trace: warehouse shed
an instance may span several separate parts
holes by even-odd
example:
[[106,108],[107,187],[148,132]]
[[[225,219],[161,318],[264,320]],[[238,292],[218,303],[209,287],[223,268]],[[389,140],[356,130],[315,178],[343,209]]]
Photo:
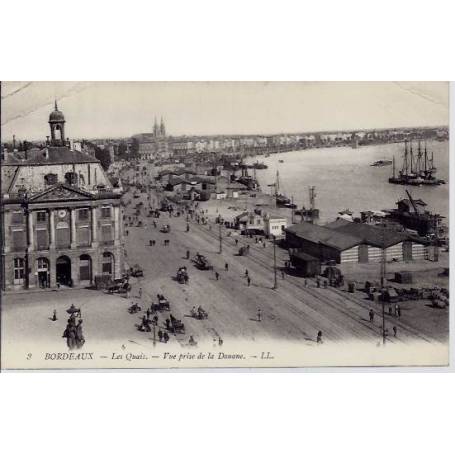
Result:
[[359,246],[362,242],[360,238],[322,226],[317,225],[310,223],[305,222],[293,225],[285,229],[286,235],[286,243],[289,248],[295,248],[309,255],[319,259],[323,263],[333,260],[338,263],[351,262],[358,262]]

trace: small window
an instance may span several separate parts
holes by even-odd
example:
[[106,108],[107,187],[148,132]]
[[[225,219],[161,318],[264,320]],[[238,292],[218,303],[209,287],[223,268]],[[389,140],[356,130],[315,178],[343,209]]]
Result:
[[24,223],[25,219],[24,213],[21,211],[13,211],[12,214],[11,220],[12,224],[20,224]]
[[14,258],[14,280],[23,280],[25,275],[25,262],[23,258]]
[[79,213],[78,219],[79,217],[79,220],[88,220],[89,216],[89,210],[87,209],[81,209],[77,212]]
[[45,184],[48,185],[53,185],[57,184],[58,179],[57,178],[57,174],[51,173],[44,175]]
[[103,218],[110,218],[111,216],[111,207],[102,207],[101,212],[102,219]]
[[39,211],[41,212],[37,212],[37,222],[39,223],[46,222],[47,218],[46,213],[45,211]]
[[74,172],[67,172],[65,175],[65,182],[70,185],[74,185],[77,184],[77,174]]

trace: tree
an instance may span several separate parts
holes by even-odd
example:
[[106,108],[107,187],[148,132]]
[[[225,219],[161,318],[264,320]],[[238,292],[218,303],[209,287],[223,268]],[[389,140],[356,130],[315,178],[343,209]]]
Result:
[[111,163],[111,159],[109,150],[107,149],[100,149],[97,145],[95,148],[95,157],[100,161],[102,166],[104,170],[108,170],[109,167]]
[[125,142],[123,141],[121,141],[118,146],[117,153],[118,159],[127,159],[127,146]]
[[134,137],[132,140],[131,151],[131,156],[133,159],[138,158],[139,152],[139,143],[138,139]]

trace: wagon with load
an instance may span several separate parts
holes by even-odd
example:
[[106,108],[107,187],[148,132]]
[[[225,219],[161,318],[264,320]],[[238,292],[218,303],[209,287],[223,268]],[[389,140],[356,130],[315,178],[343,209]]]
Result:
[[197,268],[201,270],[211,270],[214,268],[213,267],[205,256],[198,253],[197,253],[193,260],[193,261]]

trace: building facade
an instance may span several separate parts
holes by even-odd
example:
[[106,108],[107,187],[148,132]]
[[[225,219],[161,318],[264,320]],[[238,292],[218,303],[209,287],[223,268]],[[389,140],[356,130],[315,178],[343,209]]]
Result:
[[8,155],[2,163],[2,288],[7,291],[66,286],[87,286],[94,284],[96,275],[108,275],[112,278],[119,278],[123,272],[124,257],[123,248],[123,211],[121,201],[121,190],[114,188],[98,160],[86,154],[70,148],[64,136],[64,117],[57,107],[50,115],[51,137],[45,148],[37,150],[25,159],[18,159],[12,154]]

